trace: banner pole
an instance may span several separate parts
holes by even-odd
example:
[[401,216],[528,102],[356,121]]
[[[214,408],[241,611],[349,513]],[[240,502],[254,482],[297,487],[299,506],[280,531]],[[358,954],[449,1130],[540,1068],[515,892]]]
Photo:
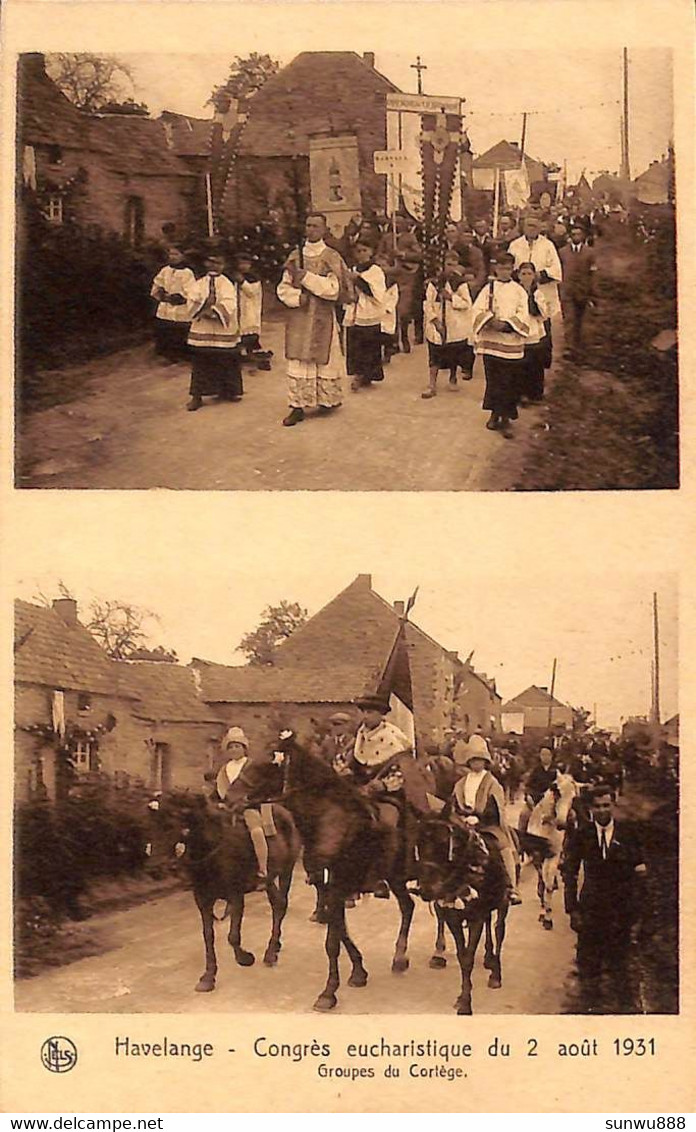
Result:
[[496,165],[495,174],[494,205],[493,225],[492,232],[493,238],[497,238],[498,230],[498,221],[500,201],[500,170]]

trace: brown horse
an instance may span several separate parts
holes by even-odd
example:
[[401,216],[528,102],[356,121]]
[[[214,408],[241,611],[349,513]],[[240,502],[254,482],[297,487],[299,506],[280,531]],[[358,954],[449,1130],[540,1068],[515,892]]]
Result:
[[314,1003],[315,1010],[327,1011],[338,1005],[336,993],[340,984],[338,960],[341,946],[345,948],[352,965],[348,986],[364,987],[369,979],[362,955],[348,933],[345,917],[345,900],[359,893],[371,890],[375,876],[386,879],[399,904],[401,920],[392,963],[392,971],[399,974],[409,967],[407,953],[408,937],[415,904],[406,887],[405,838],[401,829],[397,830],[396,851],[393,832],[381,825],[375,809],[348,780],[340,776],[322,760],[312,755],[301,746],[292,732],[283,732],[275,757],[283,769],[282,802],[292,814],[304,845],[306,867],[313,877],[321,876],[323,903],[327,926],[325,947],[330,967],[326,986]]
[[[209,992],[215,989],[218,966],[214,940],[215,904],[223,900],[227,906],[223,920],[229,914],[230,921],[228,941],[240,966],[251,966],[255,961],[254,953],[243,949],[241,935],[246,893],[255,890],[257,864],[247,829],[242,818],[214,806],[203,795],[182,794],[163,798],[159,804],[163,826],[162,835],[174,840],[176,854],[188,870],[195,900],[201,916],[206,961],[205,970],[194,989],[200,992]],[[291,816],[281,805],[273,804],[272,811],[276,833],[268,838],[269,847],[267,896],[272,912],[272,928],[263,959],[264,965],[275,966],[281,947],[281,929],[286,912],[293,869],[300,851],[300,840]],[[269,793],[278,786],[277,769],[270,766]]]
[[[484,964],[490,972],[489,987],[496,989],[502,985],[501,957],[509,899],[509,884],[506,870],[494,837],[485,838],[464,822],[441,815],[435,815],[422,821],[419,830],[418,845],[420,894],[423,899],[434,904],[438,920],[438,952],[444,952],[444,924],[448,928],[454,940],[461,973],[461,992],[454,1005],[458,1014],[472,1014],[472,989],[471,978],[477,950],[484,927],[486,932],[486,951]],[[429,964],[434,967],[443,967],[445,962],[443,954],[435,954]],[[496,917],[495,929],[491,924],[494,913]]]

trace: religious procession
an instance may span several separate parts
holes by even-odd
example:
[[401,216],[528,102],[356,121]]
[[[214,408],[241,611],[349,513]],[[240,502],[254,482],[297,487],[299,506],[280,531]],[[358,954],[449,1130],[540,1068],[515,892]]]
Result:
[[[90,186],[103,173],[101,153],[72,154],[83,172],[59,189],[57,144],[47,154],[39,124],[49,113],[72,138],[89,116],[73,107],[53,80],[50,58],[26,56],[20,69],[21,203],[26,296],[21,307],[25,399],[19,429],[20,484],[31,486],[529,490],[533,488],[666,486],[676,464],[676,268],[674,242],[674,155],[671,147],[632,180],[630,145],[652,153],[658,137],[622,129],[619,173],[589,172],[605,155],[599,141],[575,139],[554,126],[554,107],[509,115],[520,140],[491,143],[504,111],[453,95],[423,93],[433,61],[408,63],[419,91],[405,92],[376,68],[374,52],[305,52],[281,67],[267,56],[251,90],[244,59],[212,93],[212,119],[166,110],[157,118],[101,112],[91,125],[106,146],[123,141],[122,171],[147,141],[148,193],[123,198],[123,221]],[[46,305],[49,265],[35,286],[33,276],[47,255],[87,262],[105,239],[116,268],[100,288],[96,266],[78,286],[82,297],[80,323],[70,336],[65,287]],[[141,344],[59,371],[62,338],[67,356],[91,356],[90,333],[119,340],[125,318]],[[623,60],[624,113],[645,96],[642,71]],[[651,459],[636,459],[633,416],[649,421]],[[600,136],[611,124],[621,97],[592,106]],[[84,301],[96,305],[115,287],[123,294],[86,320]],[[345,438],[358,432],[365,440],[358,462]],[[531,155],[535,137],[546,144],[545,161]],[[36,289],[44,295],[41,320],[33,317]],[[605,391],[612,387],[615,415],[607,415]],[[184,431],[180,413],[196,414]]]
[[[665,1014],[677,1011],[679,717],[665,718],[663,693],[672,698],[672,624],[659,640],[658,594],[652,596],[656,655],[667,661],[645,716],[622,716],[613,726],[599,726],[594,712],[560,700],[563,661],[554,660],[550,687],[534,684],[505,701],[493,679],[439,644],[410,617],[417,595],[390,607],[373,588],[371,576],[362,575],[276,646],[274,665],[231,666],[194,659],[185,667],[161,650],[137,649],[128,660],[111,660],[77,618],[77,601],[61,596],[48,608],[17,601],[17,714],[18,1000],[21,1009],[88,1009],[96,994],[100,1011],[118,1010],[122,992],[133,1010],[195,1009],[196,995],[208,995],[212,1009],[367,1012],[455,1012],[533,1014]],[[53,693],[50,723],[37,711],[36,680],[59,681],[62,657],[80,646],[80,687],[117,680],[108,716],[98,704],[85,716],[86,694]],[[645,664],[643,649],[611,642],[637,675]],[[587,687],[607,697],[614,677],[600,693],[590,664]],[[64,961],[53,971],[47,958],[64,945]],[[628,705],[621,683],[611,714]],[[37,867],[50,846],[51,875]],[[280,987],[263,969],[283,970]],[[327,963],[325,987],[313,994]],[[247,640],[256,649],[264,632]],[[632,595],[625,609],[640,611]]]

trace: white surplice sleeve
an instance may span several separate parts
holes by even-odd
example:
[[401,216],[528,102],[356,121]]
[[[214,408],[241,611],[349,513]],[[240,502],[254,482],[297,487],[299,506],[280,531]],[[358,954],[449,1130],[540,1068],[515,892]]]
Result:
[[469,287],[466,283],[462,283],[456,290],[452,292],[452,308],[456,310],[464,311],[472,308],[472,302]]
[[290,273],[284,271],[280,282],[277,287],[277,296],[282,303],[289,308],[299,308],[302,294],[302,289],[294,286],[291,281]]
[[311,293],[320,298],[330,300],[337,300],[339,292],[339,281],[336,275],[331,272],[325,276],[306,271],[302,282],[302,286]]

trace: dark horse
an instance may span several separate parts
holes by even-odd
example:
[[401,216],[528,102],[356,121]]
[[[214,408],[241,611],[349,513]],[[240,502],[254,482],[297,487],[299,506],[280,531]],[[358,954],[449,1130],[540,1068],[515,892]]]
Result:
[[[454,940],[461,973],[461,990],[455,1005],[458,1014],[472,1014],[472,991],[471,976],[482,931],[486,928],[486,948],[484,965],[489,971],[489,987],[496,989],[502,985],[501,958],[509,900],[509,883],[506,870],[494,837],[478,834],[473,827],[462,821],[442,815],[434,815],[421,821],[418,838],[419,878],[420,894],[424,900],[434,903],[440,928],[446,924]],[[434,955],[430,966],[444,966],[444,958]],[[496,918],[495,928],[491,925],[494,913]]]
[[[255,961],[255,955],[242,947],[241,933],[246,893],[255,889],[257,862],[243,818],[213,805],[202,795],[184,794],[163,799],[160,808],[163,822],[176,842],[176,852],[186,866],[191,879],[195,901],[200,913],[205,947],[206,967],[195,988],[199,993],[215,990],[217,970],[214,934],[215,905],[218,900],[226,902],[230,920],[228,941],[240,966],[251,966]],[[272,929],[263,960],[268,967],[276,965],[281,947],[281,929],[286,912],[293,869],[300,850],[300,840],[291,816],[281,805],[273,804],[272,813],[276,832],[268,838],[269,851],[267,895],[272,911]],[[276,767],[269,766],[269,791],[279,786]]]
[[314,1003],[315,1010],[328,1011],[337,1005],[336,993],[340,984],[338,959],[343,944],[353,968],[347,984],[352,987],[365,987],[368,977],[361,953],[348,934],[345,916],[345,900],[370,889],[375,876],[385,878],[399,903],[401,922],[391,969],[397,974],[408,969],[407,947],[409,931],[415,904],[406,887],[405,838],[401,830],[388,830],[380,824],[375,808],[348,780],[338,775],[330,766],[301,747],[292,733],[283,733],[275,757],[283,769],[282,803],[291,811],[305,848],[305,864],[312,876],[322,875],[323,901],[327,927],[325,947],[329,962],[329,972],[326,986]]

